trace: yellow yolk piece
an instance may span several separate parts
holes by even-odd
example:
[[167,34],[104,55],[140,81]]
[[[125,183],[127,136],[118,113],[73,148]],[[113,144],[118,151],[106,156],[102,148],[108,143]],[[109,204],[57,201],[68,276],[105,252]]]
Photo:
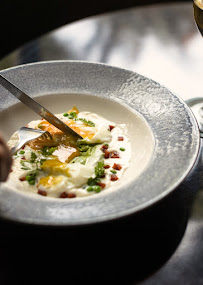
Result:
[[76,112],[74,113],[78,114],[79,112],[79,111],[76,106],[72,106],[74,107],[66,113]]
[[[51,124],[47,121],[43,119],[42,120],[38,125],[37,128],[39,128],[45,131],[47,131],[52,135],[52,139],[43,137],[40,137],[32,141],[28,144],[31,148],[36,149],[36,150],[41,149],[45,146],[51,147],[53,146],[57,146],[60,144],[67,146],[74,147],[77,149],[77,143],[78,137],[71,134],[66,134]],[[68,126],[80,136],[84,139],[91,141],[97,132],[98,131],[95,127],[91,127],[86,124],[79,119],[80,120],[68,119],[67,117],[61,120]],[[72,112],[79,114],[79,112],[75,105],[72,109],[67,112],[69,114]],[[75,156],[76,156],[80,155],[79,154],[78,150]]]
[[90,129],[92,130],[87,129],[85,124],[78,125],[74,120],[71,119],[66,122],[65,123],[73,130],[79,135],[83,138],[85,139],[87,138],[91,140],[95,134],[95,129],[93,128]]
[[[63,122],[67,125],[79,135],[83,138],[87,138],[91,140],[94,135],[95,135],[95,131],[93,127],[92,130],[87,129],[87,126],[84,124],[77,124],[77,122],[75,120],[71,119],[67,119]],[[63,132],[45,120],[41,120],[43,121],[37,126],[41,129],[47,131],[53,136],[57,136],[63,134]],[[73,108],[66,113],[70,114],[72,112],[79,114],[79,110],[75,107],[77,106],[73,106]]]
[[47,160],[42,163],[41,168],[43,170],[50,174],[55,175],[62,174],[66,176],[69,176],[69,169],[67,168],[67,164],[65,163],[60,162],[58,159],[52,159],[54,160],[50,159],[52,160]]
[[38,128],[43,129],[41,130],[48,131],[52,136],[56,135],[60,135],[64,133],[63,132],[51,124],[47,121],[46,120],[42,120],[42,121],[38,126]]
[[[63,122],[67,125],[79,135],[83,138],[87,138],[91,140],[92,138],[95,134],[95,129],[93,128],[92,127],[90,131],[85,124],[77,124],[77,122],[72,119],[68,119],[68,120]],[[38,126],[41,130],[47,131],[53,136],[59,135],[63,134],[63,132],[48,122],[44,120]]]
[[61,176],[57,176],[47,175],[49,176],[42,177],[39,182],[38,185],[38,186],[42,185],[42,186],[50,188],[51,187],[52,187],[57,184],[61,183],[63,181],[63,177]]

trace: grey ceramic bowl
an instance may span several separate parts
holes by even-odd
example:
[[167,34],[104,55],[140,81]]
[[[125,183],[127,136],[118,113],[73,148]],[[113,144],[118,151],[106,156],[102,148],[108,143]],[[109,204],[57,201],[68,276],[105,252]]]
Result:
[[[66,112],[74,104],[82,111],[86,110],[95,112],[118,123],[126,123],[132,148],[132,158],[129,166],[120,182],[111,189],[90,197],[71,199],[58,199],[43,197],[39,195],[27,194],[14,188],[9,189],[1,185],[0,194],[0,216],[7,219],[31,224],[54,225],[75,225],[90,224],[114,219],[135,213],[152,205],[170,193],[182,182],[189,172],[197,159],[200,142],[198,126],[191,111],[183,101],[167,89],[154,81],[130,71],[102,64],[76,61],[50,61],[24,65],[2,71],[0,72],[11,81],[54,113]],[[7,140],[20,127],[34,119],[38,119],[37,115],[31,111],[0,86],[1,109],[0,114],[0,128]]]

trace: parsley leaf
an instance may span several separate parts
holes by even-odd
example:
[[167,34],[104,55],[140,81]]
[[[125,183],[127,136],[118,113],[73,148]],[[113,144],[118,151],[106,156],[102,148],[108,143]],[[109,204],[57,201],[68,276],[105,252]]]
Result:
[[97,177],[93,178],[89,178],[87,182],[87,185],[92,186],[97,185],[98,182],[100,182],[100,179]]
[[31,152],[31,157],[30,162],[33,163],[36,161],[37,155],[33,152]]

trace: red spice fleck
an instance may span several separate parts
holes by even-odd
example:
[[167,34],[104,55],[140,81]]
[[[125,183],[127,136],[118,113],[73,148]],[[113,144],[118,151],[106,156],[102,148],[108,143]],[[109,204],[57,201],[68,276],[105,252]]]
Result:
[[26,179],[25,175],[24,177],[19,178],[20,181],[25,181]]
[[116,174],[112,174],[110,179],[111,181],[115,181],[119,179],[118,178]]
[[111,132],[114,127],[115,129],[115,126],[111,125],[109,125],[109,129]]
[[118,171],[122,169],[122,166],[119,164],[114,163],[113,168],[113,169],[118,170]]
[[20,159],[25,160],[26,160],[25,156],[24,156]]
[[25,148],[25,144],[24,146],[20,149],[24,149]]
[[121,136],[119,136],[118,139],[118,141],[123,141],[125,139]]
[[110,168],[110,165],[104,165],[105,170],[106,169]]
[[110,158],[120,158],[119,153],[117,151],[113,151],[109,152],[110,151],[106,150],[104,152],[104,158],[107,158],[105,159]]
[[76,196],[76,194],[72,193],[70,193],[62,192],[60,196],[58,197],[63,198],[75,198]]
[[98,182],[97,185],[100,186],[103,190],[106,186],[106,184],[105,183]]
[[72,193],[68,193],[67,196],[69,198],[75,198],[76,196],[76,194]]
[[111,151],[109,157],[112,158],[119,158],[120,157],[118,152],[116,151]]
[[67,193],[66,192],[62,192],[59,197],[62,198],[67,198]]
[[108,150],[108,145],[102,145],[101,150],[104,152],[107,148]]
[[106,158],[106,159],[110,157],[110,152],[108,150],[104,150],[104,158]]
[[11,168],[10,173],[14,171],[12,170]]
[[104,174],[99,177],[101,178],[105,178],[105,174]]
[[38,189],[38,194],[42,195],[43,196],[47,196],[47,192],[43,190]]

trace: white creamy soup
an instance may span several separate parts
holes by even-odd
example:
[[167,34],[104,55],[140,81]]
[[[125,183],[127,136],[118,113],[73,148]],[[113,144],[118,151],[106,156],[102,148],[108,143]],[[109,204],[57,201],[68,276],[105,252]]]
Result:
[[[127,129],[125,124],[117,124],[106,119],[94,113],[86,112],[79,112],[75,106],[73,109],[63,114],[55,115],[80,135],[81,137],[63,133],[45,120],[39,120],[30,122],[27,126],[31,128],[46,130],[52,135],[52,138],[47,138],[41,137],[32,141],[26,145],[13,157],[14,161],[8,181],[5,183],[8,187],[13,188],[27,192],[33,192],[40,195],[58,198],[74,198],[92,195],[105,191],[120,180],[123,173],[129,165],[131,154],[131,147],[128,138]],[[7,143],[12,148],[18,141],[18,135],[16,131]]]

